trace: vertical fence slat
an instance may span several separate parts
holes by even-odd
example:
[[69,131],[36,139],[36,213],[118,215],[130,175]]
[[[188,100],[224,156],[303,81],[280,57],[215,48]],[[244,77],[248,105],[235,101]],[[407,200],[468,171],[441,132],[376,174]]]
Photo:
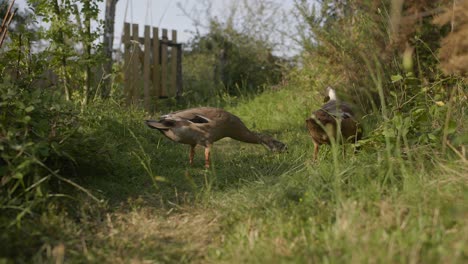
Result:
[[[170,82],[170,93],[169,91],[170,96],[172,96],[176,95],[177,83],[177,50],[176,46],[172,46],[171,49],[171,63]],[[172,36],[171,38],[172,44],[176,44],[177,42],[177,31],[172,29],[171,34],[172,32]]]
[[160,52],[159,33],[159,28],[155,27],[156,28],[153,28],[153,78],[153,94],[155,102],[155,104],[160,95],[160,57],[159,50]]
[[167,50],[168,44],[167,46],[168,38],[168,30],[163,28],[162,33],[161,54],[161,84],[160,97],[167,97]]
[[131,72],[132,68],[131,63],[131,54],[130,33],[130,24],[128,23],[124,23],[124,34],[123,38],[124,48],[124,95],[126,99],[126,103],[128,106],[131,102],[131,96],[132,92],[131,87]]
[[144,84],[144,104],[145,110],[150,111],[150,101],[151,103],[150,96],[150,57],[151,51],[150,30],[150,26],[145,26],[144,33],[144,66],[143,70]]
[[132,76],[133,81],[132,84],[132,101],[135,105],[139,102],[140,98],[140,92],[139,90],[141,77],[140,79],[139,65],[140,57],[139,36],[139,31],[138,24],[133,24],[132,27],[132,34],[134,43],[132,43]]
[[176,68],[177,66],[176,75],[177,75],[176,79],[177,85],[176,83],[177,88],[176,92],[176,96],[179,100],[182,96],[183,90],[182,68],[182,46],[180,43],[177,47],[177,63]]

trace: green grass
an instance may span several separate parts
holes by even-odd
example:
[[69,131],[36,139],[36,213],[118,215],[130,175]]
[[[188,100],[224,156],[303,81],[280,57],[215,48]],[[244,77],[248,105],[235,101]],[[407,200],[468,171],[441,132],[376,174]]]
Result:
[[[58,198],[59,204],[21,222],[23,227],[2,234],[1,241],[7,241],[10,246],[3,249],[1,256],[17,262],[39,262],[62,258],[71,263],[85,262],[102,263],[156,262],[183,263],[189,262],[230,263],[409,263],[462,263],[467,261],[468,221],[467,163],[456,158],[444,159],[436,149],[423,146],[414,146],[411,159],[387,159],[384,145],[366,145],[357,153],[353,153],[351,146],[338,147],[337,161],[334,166],[331,148],[323,145],[317,163],[311,162],[313,146],[303,121],[319,103],[308,92],[290,88],[262,94],[250,99],[244,99],[227,109],[240,117],[253,130],[269,133],[288,145],[288,153],[272,154],[261,146],[225,139],[214,144],[213,165],[210,170],[203,169],[203,150],[198,148],[194,167],[188,166],[188,147],[171,142],[155,131],[147,128],[142,121],[147,115],[135,109],[129,110],[110,103],[94,106],[82,115],[81,125],[75,136],[66,142],[65,148],[75,162],[66,162],[62,172],[105,202],[98,204],[77,190],[74,199]],[[371,129],[378,124],[366,124]]]

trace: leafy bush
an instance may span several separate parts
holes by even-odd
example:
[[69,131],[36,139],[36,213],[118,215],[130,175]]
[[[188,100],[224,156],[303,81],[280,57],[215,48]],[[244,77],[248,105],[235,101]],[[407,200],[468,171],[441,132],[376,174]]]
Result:
[[11,83],[5,82],[0,85],[0,148],[1,152],[0,161],[2,166],[0,172],[1,183],[0,196],[0,203],[3,209],[10,209],[19,210],[19,217],[28,211],[35,204],[47,198],[49,189],[48,184],[52,178],[61,177],[57,174],[56,167],[49,167],[48,164],[53,164],[55,159],[65,155],[61,149],[61,145],[73,131],[73,124],[75,120],[75,115],[69,106],[58,100],[56,96],[40,90],[32,90],[20,87]]
[[193,93],[199,93],[203,96],[211,96],[221,94],[225,92],[229,94],[238,96],[244,94],[262,91],[264,87],[277,84],[281,81],[284,69],[282,67],[286,62],[282,59],[273,55],[273,51],[271,43],[266,42],[258,38],[254,35],[238,31],[231,25],[224,24],[215,19],[210,21],[209,33],[202,35],[196,35],[189,45],[188,51],[186,51],[184,59],[184,84]]

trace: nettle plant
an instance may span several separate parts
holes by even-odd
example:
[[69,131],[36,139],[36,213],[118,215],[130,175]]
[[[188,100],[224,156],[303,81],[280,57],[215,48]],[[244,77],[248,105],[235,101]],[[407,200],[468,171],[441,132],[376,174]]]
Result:
[[[94,42],[98,37],[98,31],[91,32],[90,21],[98,15],[97,1],[59,1],[34,1],[28,1],[33,10],[32,19],[24,20],[31,25],[20,25],[10,31],[9,38],[0,56],[0,207],[2,214],[13,215],[16,223],[25,215],[32,212],[34,208],[60,191],[57,182],[64,182],[78,186],[59,174],[64,160],[72,163],[72,158],[64,151],[62,147],[75,132],[78,126],[78,114],[75,103],[85,104],[92,91],[90,69],[100,63],[99,46]],[[43,81],[49,70],[58,76],[58,83],[52,84]],[[34,18],[40,18],[44,23],[39,27],[35,27]],[[70,20],[70,16],[74,14],[76,23]],[[81,25],[80,16],[85,21]],[[67,103],[64,99],[74,100]]]
[[395,153],[400,153],[401,150],[406,153],[413,148],[417,148],[423,146],[430,146],[436,148],[440,148],[444,152],[448,146],[457,145],[459,133],[462,129],[463,123],[463,107],[461,107],[464,94],[463,89],[463,80],[455,77],[445,77],[441,76],[432,82],[426,82],[422,77],[416,77],[411,71],[390,76],[392,80],[389,80],[387,92],[384,96],[387,112],[379,126],[372,131],[367,138],[358,143],[360,145],[384,143],[390,144],[390,148],[395,150]]
[[57,174],[57,168],[52,168],[47,164],[53,164],[52,160],[58,157],[66,155],[60,147],[73,131],[73,123],[76,123],[72,110],[61,102],[52,94],[45,93],[39,89],[33,89],[21,87],[5,79],[0,85],[0,175],[1,182],[0,195],[0,209],[11,209],[10,212],[18,212],[17,221],[35,205],[48,198],[48,184],[53,177],[62,177]]

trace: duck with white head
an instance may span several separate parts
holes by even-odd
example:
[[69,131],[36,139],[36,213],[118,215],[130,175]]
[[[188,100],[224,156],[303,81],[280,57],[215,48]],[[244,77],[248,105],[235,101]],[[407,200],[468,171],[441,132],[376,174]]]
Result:
[[354,113],[349,104],[338,99],[335,91],[332,87],[327,87],[328,101],[319,109],[313,112],[310,117],[306,121],[306,125],[314,143],[314,152],[313,161],[317,160],[318,153],[320,145],[325,144],[330,144],[332,140],[337,140],[337,129],[339,124],[340,130],[340,138],[341,138],[348,142],[354,142],[360,139],[362,135],[362,129],[359,123],[356,119]]

